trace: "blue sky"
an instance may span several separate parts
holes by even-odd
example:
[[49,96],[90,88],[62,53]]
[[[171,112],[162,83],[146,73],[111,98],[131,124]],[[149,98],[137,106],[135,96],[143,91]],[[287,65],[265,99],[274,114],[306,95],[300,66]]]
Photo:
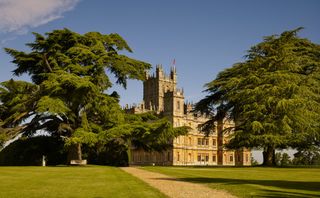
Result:
[[[121,0],[115,1],[97,0],[0,0],[0,48],[7,47],[23,50],[27,50],[24,44],[33,41],[32,32],[46,33],[55,29],[68,28],[76,32],[83,33],[91,31],[97,31],[107,34],[115,32],[120,34],[129,44],[134,51],[130,56],[150,63],[154,66],[161,63],[167,72],[175,58],[178,75],[178,86],[184,88],[186,100],[195,102],[203,97],[203,85],[214,79],[217,73],[237,62],[243,61],[243,57],[251,46],[262,41],[263,36],[275,34],[302,26],[306,28],[299,35],[305,37],[316,43],[320,43],[320,1],[314,0],[280,0],[258,1],[250,0],[236,1],[227,0],[223,1],[209,0],[196,1],[192,0],[164,0],[160,1],[140,0]],[[130,81],[126,91],[117,85],[113,89],[121,93],[121,105],[136,103],[142,101],[142,82]],[[16,67],[9,61],[13,60],[1,48],[0,55],[0,81],[5,81],[13,77],[11,71]],[[14,78],[28,80],[28,76],[14,77]]]

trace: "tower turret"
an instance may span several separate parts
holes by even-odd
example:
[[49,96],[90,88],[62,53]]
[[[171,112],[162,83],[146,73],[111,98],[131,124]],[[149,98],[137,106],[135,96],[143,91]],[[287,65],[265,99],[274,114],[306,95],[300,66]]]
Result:
[[162,65],[157,65],[156,68],[156,78],[158,79],[162,79],[164,77],[164,73],[163,70]]
[[170,73],[170,79],[174,81],[175,82],[177,82],[177,77],[176,68],[174,65],[172,68],[171,66]]

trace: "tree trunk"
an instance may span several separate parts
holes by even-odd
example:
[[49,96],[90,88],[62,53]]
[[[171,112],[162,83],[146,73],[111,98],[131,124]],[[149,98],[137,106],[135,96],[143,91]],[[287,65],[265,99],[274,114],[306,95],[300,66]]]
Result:
[[128,165],[129,167],[132,159],[131,156],[131,139],[128,139],[127,142],[127,146],[128,146],[127,150],[128,160]]
[[71,160],[82,160],[81,144],[79,143],[77,144],[76,144],[69,146],[68,155],[68,162],[69,164]]
[[77,145],[77,160],[82,160],[82,156],[81,145],[79,142]]
[[271,146],[268,146],[263,152],[263,165],[266,166],[274,166],[276,165],[275,160],[275,148]]
[[218,153],[217,164],[219,165],[223,165],[223,145],[224,147],[223,142],[223,135],[224,137],[223,130],[223,119],[219,119],[217,125],[217,147],[218,149],[217,153],[218,151],[217,155]]

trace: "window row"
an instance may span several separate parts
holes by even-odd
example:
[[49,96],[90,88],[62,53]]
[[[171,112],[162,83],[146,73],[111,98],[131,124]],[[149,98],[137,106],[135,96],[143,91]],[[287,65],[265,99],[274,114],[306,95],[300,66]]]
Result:
[[[204,145],[208,146],[209,144],[209,138],[198,138],[197,141],[198,139],[197,143],[198,141],[198,145]],[[212,139],[212,146],[216,146],[217,142],[216,143],[216,139]]]
[[[197,145],[202,146],[209,146],[209,144],[213,144],[211,145],[215,147],[217,146],[217,141],[214,137],[212,140],[212,143],[209,143],[209,138],[197,138]],[[176,138],[175,139],[175,143],[182,144],[186,144],[190,145],[190,146],[194,144],[193,142],[193,138],[192,137],[188,137],[186,140],[185,137],[181,136]]]
[[[209,160],[209,154],[207,153],[201,153],[197,154],[197,161],[200,162],[208,162]],[[190,153],[188,153],[188,162],[194,161],[192,159],[192,154]],[[217,157],[218,156],[214,155],[212,157],[212,162],[217,162]],[[181,153],[177,152],[177,161],[178,161],[182,160],[180,158],[180,154]]]

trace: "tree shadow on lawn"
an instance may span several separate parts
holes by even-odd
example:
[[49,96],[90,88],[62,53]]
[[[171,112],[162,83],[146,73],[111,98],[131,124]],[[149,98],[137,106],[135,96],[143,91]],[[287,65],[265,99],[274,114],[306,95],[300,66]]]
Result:
[[262,190],[261,188],[262,193],[258,195],[259,197],[270,198],[291,197],[289,198],[311,198],[320,197],[320,195],[309,194],[305,193],[297,192],[290,192],[278,190],[268,190],[266,189]]
[[[254,197],[262,197],[271,198],[282,197],[301,198],[308,197],[306,198],[313,197],[320,197],[320,182],[297,181],[275,180],[253,180],[239,179],[217,178],[212,178],[197,177],[193,178],[178,178],[173,180],[176,180],[197,183],[203,183],[207,184],[216,183],[227,185],[242,185],[251,184],[263,186],[275,187],[284,189],[283,191],[281,190],[257,189],[257,193]],[[311,194],[303,192],[298,192],[286,191],[289,190],[297,190],[310,191]],[[171,179],[169,178],[157,178],[160,179]]]

